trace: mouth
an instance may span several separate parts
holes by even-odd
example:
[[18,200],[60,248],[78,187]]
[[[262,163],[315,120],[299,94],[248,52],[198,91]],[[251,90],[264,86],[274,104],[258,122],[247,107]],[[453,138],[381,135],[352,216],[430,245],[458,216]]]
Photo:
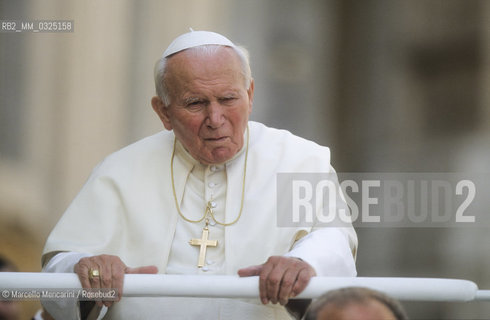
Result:
[[223,137],[210,138],[206,138],[203,140],[213,142],[219,142],[224,141],[229,137],[225,136],[221,136]]
[[224,140],[228,138],[227,136],[222,136],[224,137],[209,138],[204,139],[204,140],[211,141],[220,141]]

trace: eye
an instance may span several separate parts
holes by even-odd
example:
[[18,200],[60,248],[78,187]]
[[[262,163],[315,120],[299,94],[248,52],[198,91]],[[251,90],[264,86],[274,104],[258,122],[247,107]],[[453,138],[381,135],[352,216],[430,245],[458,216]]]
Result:
[[230,105],[234,103],[237,98],[233,96],[228,96],[230,97],[224,97],[219,99],[220,102],[225,105]]
[[196,100],[192,100],[187,102],[185,105],[186,108],[192,111],[196,111],[201,109],[205,104],[205,101],[197,99]]
[[198,105],[202,103],[201,101],[194,101],[190,103],[189,102],[187,106],[194,106]]

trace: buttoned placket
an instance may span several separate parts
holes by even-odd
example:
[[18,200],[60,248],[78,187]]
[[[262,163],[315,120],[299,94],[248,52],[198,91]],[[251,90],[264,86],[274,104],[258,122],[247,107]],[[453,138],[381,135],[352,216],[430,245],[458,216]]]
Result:
[[[226,179],[226,172],[224,169],[224,165],[210,165],[206,167],[204,174],[204,196],[206,200],[206,204],[209,200],[215,218],[221,222],[225,222]],[[206,263],[204,267],[200,268],[200,272],[211,273],[217,272],[223,265],[224,261],[223,252],[224,254],[224,235],[225,227],[219,224],[211,217],[209,217],[209,222],[210,238],[214,239],[218,238],[218,250],[208,249],[206,256]]]

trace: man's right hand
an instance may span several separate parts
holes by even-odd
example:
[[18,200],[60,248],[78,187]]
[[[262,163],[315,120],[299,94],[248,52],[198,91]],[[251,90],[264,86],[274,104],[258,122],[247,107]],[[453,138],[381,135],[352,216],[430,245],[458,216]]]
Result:
[[[134,268],[131,268],[125,265],[119,257],[111,255],[97,255],[99,256],[94,256],[83,258],[74,266],[74,271],[78,276],[82,286],[85,289],[96,289],[100,288],[109,289],[115,289],[117,293],[116,302],[122,297],[123,290],[124,274],[155,274],[159,271],[156,266],[146,266]],[[97,301],[97,305],[100,306],[104,305],[110,307],[115,301]],[[98,270],[99,276],[90,277],[91,270]]]

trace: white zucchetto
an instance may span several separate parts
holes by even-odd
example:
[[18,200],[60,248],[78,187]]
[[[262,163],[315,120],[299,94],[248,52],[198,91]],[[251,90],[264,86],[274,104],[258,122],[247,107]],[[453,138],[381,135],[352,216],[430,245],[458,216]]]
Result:
[[236,46],[228,39],[222,35],[214,32],[206,31],[193,31],[191,28],[191,31],[187,33],[181,35],[172,41],[168,48],[163,52],[162,58],[165,58],[171,55],[189,48],[195,47],[203,45],[220,45],[232,47]]

